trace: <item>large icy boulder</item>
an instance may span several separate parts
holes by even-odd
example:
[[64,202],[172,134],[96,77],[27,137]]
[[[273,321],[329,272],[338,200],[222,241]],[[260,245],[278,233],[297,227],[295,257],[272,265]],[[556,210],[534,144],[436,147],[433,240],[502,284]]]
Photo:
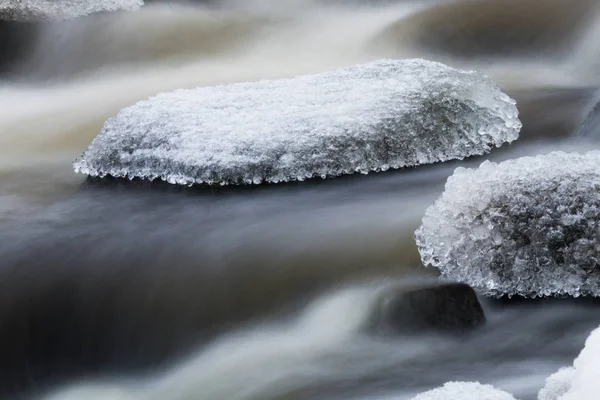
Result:
[[521,126],[514,101],[500,91],[489,78],[474,72],[460,71],[438,63],[421,60],[382,60],[345,69],[287,79],[225,85],[164,93],[125,109],[109,120],[81,158],[74,163],[75,171],[91,175],[165,180],[171,183],[184,184],[202,183],[223,185],[300,180],[318,176],[325,178],[358,172],[365,173],[453,159],[486,153],[494,147],[516,139]]
[[448,382],[442,387],[426,392],[420,394],[413,398],[413,400],[515,400],[515,398],[510,394],[495,388],[490,385],[486,385],[475,382]]
[[600,379],[600,327],[590,334],[587,340],[584,348],[574,363],[572,367],[564,368],[560,370],[546,380],[546,385],[539,393],[538,400],[596,400],[600,397],[598,392]]
[[508,295],[539,296],[566,295],[600,295],[600,151],[594,151],[586,154],[556,152],[536,157],[526,157],[497,164],[486,161],[477,169],[458,168],[448,180],[443,194],[427,211],[415,236],[424,265],[439,268],[444,278],[469,284],[482,294],[494,296]]
[[0,20],[30,21],[64,19],[79,17],[98,12],[105,12],[121,10],[133,10],[137,9],[143,5],[143,0],[2,0],[0,7]]

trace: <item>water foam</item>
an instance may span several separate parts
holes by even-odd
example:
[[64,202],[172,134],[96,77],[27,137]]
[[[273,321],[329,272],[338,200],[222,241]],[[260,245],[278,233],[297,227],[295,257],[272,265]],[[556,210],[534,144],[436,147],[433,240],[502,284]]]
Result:
[[54,393],[42,400],[73,400],[83,397],[98,400],[143,400],[226,399],[234,400],[257,398],[268,399],[282,391],[288,391],[327,372],[316,367],[321,356],[341,346],[361,329],[373,307],[376,298],[380,291],[377,285],[358,285],[329,293],[314,301],[294,320],[288,323],[265,324],[233,333],[220,338],[197,356],[161,376],[143,382],[118,384],[82,384]]

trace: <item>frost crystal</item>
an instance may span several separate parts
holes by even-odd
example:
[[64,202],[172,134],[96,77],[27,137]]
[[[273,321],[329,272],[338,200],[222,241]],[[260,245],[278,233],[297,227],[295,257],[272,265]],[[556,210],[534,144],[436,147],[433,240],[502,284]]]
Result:
[[444,278],[467,283],[483,294],[494,296],[508,295],[539,296],[566,295],[574,296],[585,295],[600,296],[600,152],[595,151],[585,154],[556,152],[541,156],[520,158],[497,164],[486,161],[477,169],[458,168],[448,180],[443,194],[427,211],[415,236],[424,266],[432,265],[439,268]]
[[521,126],[514,101],[500,91],[490,79],[475,72],[460,71],[438,63],[421,60],[382,60],[345,69],[287,79],[223,85],[164,93],[125,109],[108,121],[83,155],[74,165],[75,171],[95,176],[159,179],[178,184],[244,184],[287,181],[382,170],[455,159],[488,152],[491,148],[516,139]]
[[586,341],[584,348],[575,361],[573,367],[563,368],[546,380],[546,385],[539,393],[538,400],[596,400],[599,398],[598,391],[598,384],[600,381],[600,328],[592,332]]
[[62,19],[78,17],[98,12],[104,12],[122,10],[135,10],[143,5],[143,0],[7,0],[3,0],[0,6],[0,20],[17,20],[21,21],[53,19]]
[[420,394],[413,398],[413,400],[516,400],[511,394],[497,389],[490,385],[485,385],[474,382],[448,382],[442,387]]

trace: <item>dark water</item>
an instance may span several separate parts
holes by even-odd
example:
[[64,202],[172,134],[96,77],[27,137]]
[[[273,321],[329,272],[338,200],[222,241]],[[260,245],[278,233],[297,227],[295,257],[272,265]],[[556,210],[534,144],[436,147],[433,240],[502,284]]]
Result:
[[116,13],[23,29],[1,52],[5,75],[0,91],[0,398],[43,398],[49,390],[72,388],[55,399],[325,399],[384,398],[405,399],[450,380],[476,380],[497,385],[523,400],[534,399],[546,376],[574,360],[589,332],[600,324],[597,303],[589,301],[484,302],[489,323],[471,336],[378,336],[363,329],[385,290],[422,275],[435,276],[435,272],[421,267],[412,236],[425,210],[441,192],[446,179],[458,165],[478,165],[483,158],[358,177],[241,189],[177,189],[162,185],[87,182],[72,172],[71,164],[102,127],[104,120],[125,106],[160,91],[250,79],[271,78],[325,70],[383,57],[425,57],[490,74],[518,103],[524,127],[519,141],[490,155],[496,160],[560,149],[597,149],[595,129],[588,129],[587,141],[577,136],[579,126],[598,99],[598,18],[595,2],[563,0],[510,0],[390,2],[367,6],[352,2],[257,0],[206,5],[170,6],[152,3],[137,13]]

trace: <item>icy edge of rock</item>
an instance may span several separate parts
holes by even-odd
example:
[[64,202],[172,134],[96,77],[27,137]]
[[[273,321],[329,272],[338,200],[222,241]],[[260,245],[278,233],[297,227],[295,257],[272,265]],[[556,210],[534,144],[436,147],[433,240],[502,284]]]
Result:
[[600,295],[600,183],[600,150],[584,154],[556,152],[536,157],[525,157],[500,163],[485,162],[477,169],[458,168],[448,180],[444,192],[426,212],[421,226],[414,234],[424,265],[438,267],[443,278],[466,283],[473,287],[481,294],[492,296],[519,295],[530,297],[545,296],[561,296]]
[[545,386],[538,392],[538,400],[560,400],[570,390],[572,381],[575,375],[576,370],[572,367],[564,367],[550,376],[545,381]]
[[497,88],[489,78],[472,71],[460,71],[439,63],[422,60],[381,60],[353,67],[287,79],[232,84],[163,93],[124,109],[116,116],[110,119],[82,156],[74,164],[75,171],[93,176],[126,178],[161,179],[170,183],[188,185],[198,183],[215,185],[274,183],[386,170],[467,157],[487,153],[493,148],[515,140],[521,127],[515,102]]
[[0,5],[0,20],[13,21],[34,21],[68,19],[79,17],[99,12],[128,11],[134,11],[140,8],[144,4],[144,0],[35,0],[8,0],[8,2]]
[[512,395],[504,391],[497,389],[490,385],[486,385],[475,382],[449,382],[444,384],[444,386],[427,392],[421,393],[411,400],[496,400],[516,400]]
[[598,384],[600,381],[600,327],[592,332],[586,341],[584,348],[574,362],[573,367],[563,368],[546,380],[546,385],[539,393],[538,400],[594,400],[598,399]]

